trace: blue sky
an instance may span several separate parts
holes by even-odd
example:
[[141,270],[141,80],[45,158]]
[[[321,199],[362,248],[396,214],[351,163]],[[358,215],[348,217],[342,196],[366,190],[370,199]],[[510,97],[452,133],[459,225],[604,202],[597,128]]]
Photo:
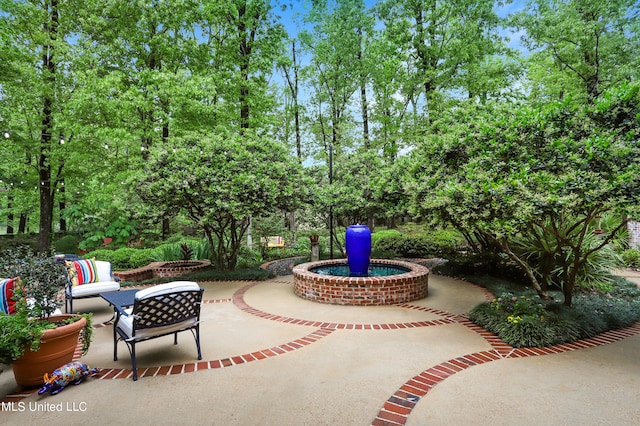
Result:
[[[278,5],[274,5],[276,14],[282,17],[282,21],[290,35],[295,36],[300,30],[302,25],[302,17],[311,6],[311,0],[281,0],[287,7],[286,11],[281,11]],[[504,17],[510,14],[524,10],[526,8],[527,0],[513,0],[502,6],[496,8],[498,15]],[[519,37],[517,33],[513,34],[505,29],[504,35],[510,38],[509,47],[517,49],[521,48]],[[381,0],[365,0],[365,4],[370,8]]]

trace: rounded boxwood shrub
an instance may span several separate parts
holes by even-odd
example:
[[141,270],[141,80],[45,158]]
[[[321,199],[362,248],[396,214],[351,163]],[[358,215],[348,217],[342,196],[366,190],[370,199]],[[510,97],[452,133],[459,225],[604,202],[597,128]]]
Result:
[[374,250],[379,253],[383,253],[390,257],[399,257],[414,258],[423,257],[429,254],[431,248],[427,240],[423,237],[405,236],[401,234],[392,234],[378,238],[374,246]]
[[133,266],[131,262],[131,258],[136,254],[137,249],[131,248],[121,248],[114,251],[113,256],[113,261],[112,266],[114,269],[123,270],[133,269]]
[[155,249],[135,249],[132,253],[129,261],[132,269],[139,268],[147,265],[155,261],[157,255]]
[[114,251],[109,249],[99,249],[86,253],[81,257],[88,258],[96,258],[94,259],[112,263],[112,269],[113,267],[113,260],[114,256],[113,255]]

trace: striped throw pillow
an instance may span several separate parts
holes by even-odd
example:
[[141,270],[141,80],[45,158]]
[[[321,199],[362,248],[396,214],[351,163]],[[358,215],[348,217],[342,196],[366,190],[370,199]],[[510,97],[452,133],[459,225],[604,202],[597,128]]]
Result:
[[16,303],[13,299],[15,286],[20,284],[20,278],[12,278],[10,279],[0,279],[0,312],[6,314],[14,314],[16,307]]
[[74,261],[65,261],[67,268],[69,277],[73,286],[76,286],[89,283],[98,282],[97,269],[95,262],[95,257],[91,259],[85,259]]

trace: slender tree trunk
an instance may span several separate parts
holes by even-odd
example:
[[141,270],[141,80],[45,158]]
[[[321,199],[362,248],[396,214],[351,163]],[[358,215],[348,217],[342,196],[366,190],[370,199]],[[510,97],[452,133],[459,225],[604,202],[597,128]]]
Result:
[[45,71],[41,129],[38,167],[39,171],[40,218],[38,242],[38,251],[42,253],[47,252],[50,247],[53,217],[53,211],[54,195],[52,190],[50,157],[53,121],[53,113],[54,93],[53,86],[56,79],[55,44],[58,28],[58,17],[57,0],[51,0],[50,3],[43,4],[48,15],[45,24],[45,31],[48,36],[48,40],[43,47],[42,64]]
[[64,233],[65,232],[67,231],[67,226],[66,221],[63,216],[63,212],[64,212],[66,207],[65,198],[65,190],[64,179],[62,179],[61,182],[59,198],[59,208],[60,216],[59,221],[60,231]]
[[9,194],[7,197],[7,222],[6,233],[11,236],[14,232],[13,224],[14,216],[12,209],[13,200],[13,196]]
[[359,48],[357,56],[359,62],[360,80],[361,109],[363,124],[363,140],[365,149],[370,149],[369,130],[368,107],[368,102],[366,90],[366,80],[363,59],[363,43],[362,28],[357,29],[360,42]]
[[499,239],[489,235],[489,237],[495,241],[503,252],[506,254],[522,268],[525,272],[534,288],[542,300],[553,300],[540,286],[538,280],[537,280],[533,271],[526,263],[511,250],[505,238]]
[[18,229],[18,234],[25,234],[26,232],[27,220],[27,216],[25,213],[21,213],[20,215]]

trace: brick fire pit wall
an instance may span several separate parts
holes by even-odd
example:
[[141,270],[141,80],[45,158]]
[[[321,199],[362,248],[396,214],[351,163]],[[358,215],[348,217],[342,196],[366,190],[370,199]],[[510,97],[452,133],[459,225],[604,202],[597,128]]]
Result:
[[294,282],[294,293],[301,298],[322,303],[342,305],[370,306],[379,305],[389,305],[409,302],[423,298],[428,295],[428,281],[429,269],[425,267],[414,263],[394,260],[374,259],[370,260],[372,264],[392,265],[407,268],[410,272],[395,275],[380,277],[353,277],[322,275],[309,270],[312,268],[336,264],[346,264],[346,259],[304,263],[293,268]]
[[187,261],[154,262],[143,267],[126,271],[115,271],[112,273],[123,281],[132,282],[138,282],[154,278],[167,277],[178,277],[200,271],[209,267],[212,263],[207,260],[191,260]]

